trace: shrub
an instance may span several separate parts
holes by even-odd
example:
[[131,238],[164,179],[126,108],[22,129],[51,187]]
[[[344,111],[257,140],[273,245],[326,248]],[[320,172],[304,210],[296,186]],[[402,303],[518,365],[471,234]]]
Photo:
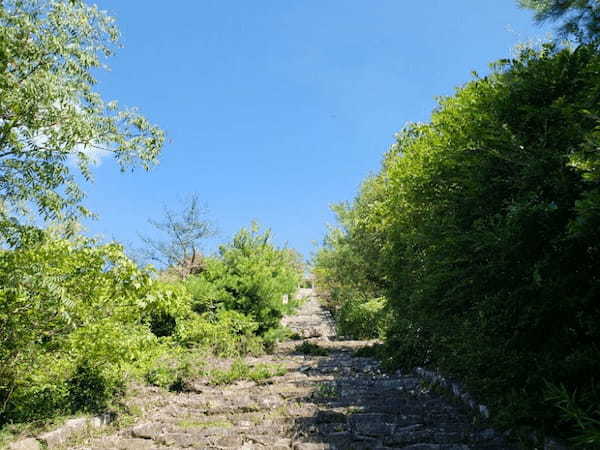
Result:
[[169,283],[153,281],[151,290],[141,299],[141,315],[142,319],[149,327],[151,331],[155,336],[160,337],[172,336],[176,330],[178,321],[186,320],[190,315],[192,311],[192,299],[187,289],[179,283]]
[[292,330],[283,326],[278,327],[270,329],[261,336],[266,351],[270,352],[274,351],[275,347],[278,343],[286,340],[293,337],[294,334]]
[[71,240],[59,239],[43,232],[20,248],[0,252],[0,347],[0,423],[38,419],[69,412],[85,405],[98,409],[110,396],[119,392],[128,366],[134,367],[146,360],[148,351],[158,343],[148,327],[149,318],[158,311],[179,315],[185,301],[180,295],[185,292],[169,288],[153,280],[150,272],[138,269],[124,254],[121,247],[115,244],[98,246],[93,241],[80,238]]
[[183,392],[186,388],[186,386],[193,374],[191,361],[189,360],[189,356],[176,349],[172,349],[172,351],[161,355],[153,362],[152,366],[148,369],[144,375],[147,382],[153,385],[176,392]]
[[[79,411],[96,411],[107,407],[113,397],[120,394],[129,376],[145,376],[149,382],[175,390],[183,389],[188,370],[182,354],[177,348],[200,347],[218,355],[232,357],[259,353],[285,335],[285,330],[278,328],[278,319],[287,306],[281,301],[284,293],[293,294],[300,269],[294,256],[290,251],[275,248],[270,242],[268,233],[240,232],[232,244],[223,248],[219,257],[209,258],[204,272],[185,281],[171,283],[155,280],[152,269],[140,269],[126,257],[121,246],[115,244],[99,245],[92,240],[79,237],[69,239],[59,238],[47,231],[16,228],[18,246],[13,250],[0,250],[0,404],[0,424],[43,419]],[[164,363],[168,352],[178,354],[181,363]]]
[[124,388],[121,377],[109,378],[106,373],[99,368],[92,365],[86,361],[78,365],[74,372],[66,381],[69,403],[72,411],[99,412],[105,409],[109,401],[116,395],[123,392]]
[[254,366],[250,366],[241,359],[236,359],[229,369],[223,370],[218,369],[210,372],[211,383],[216,385],[229,384],[241,380],[249,380],[257,382],[270,378],[274,376],[279,376],[285,374],[286,370],[282,367],[278,366],[272,366],[265,364],[258,364]]
[[354,300],[348,300],[344,302],[336,314],[336,325],[338,334],[358,339],[380,338],[384,336],[388,323],[389,314],[386,308],[386,300],[383,298],[377,298],[366,301]]
[[249,353],[257,354],[263,351],[262,340],[254,334],[259,326],[253,319],[235,311],[221,310],[214,314],[204,313],[181,323],[177,330],[177,340],[187,346],[195,346],[207,348],[216,355],[228,357],[239,356]]
[[215,312],[218,308],[222,308],[227,299],[231,297],[231,292],[226,288],[227,284],[226,279],[227,273],[226,268],[222,260],[217,257],[207,257],[203,260],[205,265],[204,271],[200,274],[189,276],[183,283],[190,295],[192,300],[192,308],[196,313]]
[[287,249],[279,249],[272,244],[270,232],[259,233],[258,226],[254,225],[250,230],[242,229],[236,234],[231,243],[220,247],[219,256],[214,258],[207,258],[205,270],[200,274],[189,278],[185,284],[193,299],[193,309],[200,313],[224,309],[238,312],[253,319],[257,325],[256,332],[261,335],[279,326],[280,318],[298,303],[287,305],[283,303],[284,294],[292,299],[300,279],[300,265],[297,254]]
[[[563,49],[551,43],[536,49],[525,49],[517,58],[496,63],[487,77],[478,77],[440,101],[429,122],[406,126],[384,158],[380,173],[366,180],[354,202],[336,207],[341,228],[330,231],[317,263],[317,272],[333,296],[342,300],[338,323],[359,335],[366,335],[360,298],[360,284],[366,282],[364,291],[384,293],[394,318],[385,334],[389,360],[404,365],[427,364],[464,381],[469,390],[491,406],[505,426],[579,432],[575,421],[563,423],[564,414],[574,414],[573,404],[593,420],[597,420],[598,389],[600,324],[600,246],[600,196],[599,121],[600,51],[595,44]],[[544,380],[577,394],[577,402],[548,404],[544,396]]]
[[574,445],[584,448],[596,448],[600,446],[600,408],[595,401],[600,396],[596,390],[600,389],[596,386],[591,386],[580,394],[576,392],[570,393],[564,385],[559,386],[548,383],[546,387],[546,400],[560,411],[560,420],[564,423],[570,425],[575,431],[571,439]]

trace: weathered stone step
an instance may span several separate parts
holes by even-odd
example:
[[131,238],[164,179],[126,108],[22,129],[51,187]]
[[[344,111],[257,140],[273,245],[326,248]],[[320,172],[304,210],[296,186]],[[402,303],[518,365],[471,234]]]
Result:
[[[371,358],[353,357],[353,352],[366,343],[358,341],[340,341],[326,339],[334,329],[329,314],[323,311],[317,301],[313,298],[303,305],[299,315],[285,319],[288,326],[301,334],[323,336],[309,341],[330,350],[328,356],[313,356],[294,353],[299,341],[281,343],[275,355],[247,358],[249,364],[280,364],[290,372],[259,383],[245,381],[223,386],[211,386],[206,379],[190,384],[190,392],[177,394],[153,390],[152,395],[160,399],[147,408],[143,418],[136,425],[103,438],[96,438],[75,448],[88,450],[93,448],[133,450],[166,449],[273,449],[318,450],[333,449],[388,450],[395,449],[418,450],[506,450],[512,448],[494,431],[476,429],[462,409],[426,390],[419,379],[412,375],[382,373],[378,362]],[[216,364],[226,365],[232,363],[223,361]]]

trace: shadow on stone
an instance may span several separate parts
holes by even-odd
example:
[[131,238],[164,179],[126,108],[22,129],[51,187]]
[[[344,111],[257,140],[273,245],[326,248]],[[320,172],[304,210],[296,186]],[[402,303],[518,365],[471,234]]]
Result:
[[463,405],[455,404],[423,387],[421,379],[411,375],[389,374],[382,373],[376,360],[351,356],[357,348],[357,341],[337,341],[323,344],[330,348],[330,355],[323,357],[306,357],[307,364],[299,369],[307,376],[301,383],[314,386],[312,392],[299,401],[312,405],[313,414],[296,417],[294,421],[295,438],[293,448],[297,450],[342,449],[374,449],[447,450],[485,449],[504,450],[512,448],[499,434],[488,428],[473,425],[473,417]]

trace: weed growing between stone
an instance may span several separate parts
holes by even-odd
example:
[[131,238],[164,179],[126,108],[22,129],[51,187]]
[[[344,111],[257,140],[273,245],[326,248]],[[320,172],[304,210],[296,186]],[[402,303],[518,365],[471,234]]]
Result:
[[326,401],[331,400],[338,398],[340,394],[338,390],[334,384],[328,383],[322,383],[318,385],[318,386],[313,395],[315,399],[324,400]]
[[320,346],[317,344],[312,343],[308,341],[304,341],[303,343],[296,346],[293,352],[306,355],[315,356],[326,356],[330,353],[328,349]]
[[286,374],[286,369],[281,366],[264,364],[258,364],[252,367],[240,358],[233,363],[229,369],[214,369],[206,372],[211,384],[218,385],[230,384],[237,381],[246,380],[258,382],[268,379],[275,376],[280,376]]

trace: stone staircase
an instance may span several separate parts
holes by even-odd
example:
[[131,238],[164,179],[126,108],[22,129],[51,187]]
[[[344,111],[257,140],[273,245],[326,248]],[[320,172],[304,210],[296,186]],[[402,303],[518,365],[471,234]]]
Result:
[[327,340],[335,337],[335,325],[330,313],[323,308],[319,303],[312,289],[300,289],[297,296],[306,300],[294,315],[283,318],[282,323],[303,338],[319,338]]
[[310,450],[333,449],[381,449],[429,450],[512,449],[493,429],[473,425],[474,418],[462,407],[426,389],[420,378],[410,375],[382,373],[376,360],[353,356],[355,350],[370,343],[363,341],[334,341],[332,320],[314,297],[310,297],[298,314],[285,320],[288,326],[331,352],[326,356],[310,356],[297,354],[293,351],[300,341],[283,342],[273,355],[245,359],[249,364],[268,363],[284,365],[288,373],[258,383],[245,381],[225,386],[213,386],[200,382],[192,384],[188,393],[169,393],[156,388],[144,387],[137,397],[138,407],[143,410],[142,418],[135,424],[107,435],[89,438],[65,448],[142,450],[159,449],[278,449]]

